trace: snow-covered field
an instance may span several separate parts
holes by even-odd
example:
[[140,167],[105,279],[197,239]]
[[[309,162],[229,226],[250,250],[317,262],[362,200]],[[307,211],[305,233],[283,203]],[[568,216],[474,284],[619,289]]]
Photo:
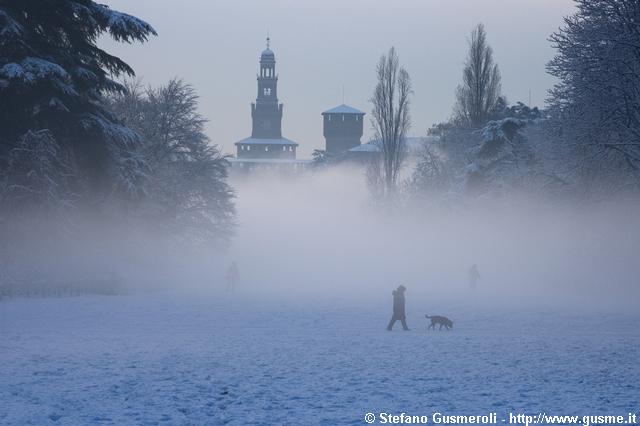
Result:
[[0,424],[211,424],[249,425],[254,424],[364,424],[365,412],[426,415],[436,411],[451,414],[472,414],[521,412],[561,414],[624,414],[639,411],[640,379],[640,315],[636,313],[601,314],[591,311],[580,313],[495,310],[475,311],[461,309],[438,313],[451,315],[456,322],[453,332],[427,332],[423,312],[409,311],[410,332],[384,330],[390,307],[346,306],[339,307],[247,302],[239,298],[179,297],[161,293],[152,295],[104,296],[0,301]]

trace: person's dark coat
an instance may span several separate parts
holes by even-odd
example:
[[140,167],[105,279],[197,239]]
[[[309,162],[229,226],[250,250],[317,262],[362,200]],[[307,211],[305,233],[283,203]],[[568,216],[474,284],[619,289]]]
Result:
[[399,288],[392,291],[393,299],[393,316],[396,318],[405,318],[405,299],[404,288]]
[[396,321],[401,321],[404,331],[408,331],[409,329],[406,322],[405,309],[405,292],[406,288],[401,284],[397,289],[392,292],[393,298],[393,314],[391,319],[387,327],[387,330],[391,331]]

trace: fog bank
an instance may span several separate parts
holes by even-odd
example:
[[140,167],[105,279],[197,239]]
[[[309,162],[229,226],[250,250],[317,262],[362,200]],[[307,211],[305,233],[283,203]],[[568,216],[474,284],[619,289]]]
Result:
[[[462,201],[447,208],[397,208],[392,214],[380,213],[370,201],[362,170],[343,168],[306,174],[295,178],[265,174],[234,182],[238,189],[239,232],[228,257],[238,262],[241,271],[243,292],[261,297],[311,302],[321,300],[361,304],[389,302],[391,290],[401,284],[408,288],[407,299],[433,309],[443,304],[497,306],[563,307],[596,309],[627,308],[640,293],[637,281],[640,267],[635,261],[640,244],[640,220],[637,202],[623,202],[589,206],[514,197],[500,200]],[[473,263],[478,265],[482,277],[475,292],[470,289],[468,270]]]

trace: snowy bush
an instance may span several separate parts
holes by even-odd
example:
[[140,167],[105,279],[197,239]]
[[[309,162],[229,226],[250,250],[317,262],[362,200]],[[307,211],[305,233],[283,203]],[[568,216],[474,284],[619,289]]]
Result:
[[348,153],[336,153],[328,152],[325,150],[317,150],[317,149],[312,152],[312,167],[321,169],[337,165],[344,162],[348,159]]
[[28,131],[9,152],[5,160],[5,166],[2,171],[2,181],[0,181],[0,207],[5,216],[26,211],[34,212],[61,213],[73,209],[75,200],[77,196],[73,189],[75,177],[73,163],[69,153],[63,151],[49,130],[41,130],[36,132]]
[[414,199],[417,198],[441,205],[447,204],[457,191],[456,182],[456,178],[454,172],[446,155],[439,147],[425,143],[420,154],[412,175],[406,183],[405,187],[409,197]]
[[541,111],[518,104],[503,109],[502,118],[490,121],[481,129],[476,131],[454,121],[436,126],[430,132],[440,137],[435,143],[429,145],[421,156],[407,185],[409,196],[449,204],[464,197],[501,196],[518,193],[536,194],[547,197],[566,195],[570,188],[568,180],[569,171],[566,166],[566,153],[549,132],[548,124]]
[[527,125],[522,119],[506,118],[498,121],[490,121],[480,132],[481,142],[476,152],[476,158],[466,167],[466,181],[467,189],[473,192],[495,191],[500,192],[511,186],[519,187],[523,185],[527,176],[531,173],[531,168],[534,162],[533,156],[522,133],[522,129]]

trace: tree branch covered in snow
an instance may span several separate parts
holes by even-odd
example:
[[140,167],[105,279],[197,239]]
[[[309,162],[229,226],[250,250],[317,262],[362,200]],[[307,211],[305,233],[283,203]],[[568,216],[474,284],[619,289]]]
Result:
[[0,205],[4,214],[23,212],[27,210],[33,210],[50,213],[54,211],[61,213],[73,207],[73,203],[77,196],[74,192],[74,172],[73,161],[62,151],[50,132],[45,130],[34,132],[28,131],[11,150],[6,160],[6,170],[0,182]]
[[555,58],[548,64],[548,71],[561,80],[551,92],[550,98],[557,133],[563,142],[572,146],[575,159],[574,168],[582,183],[588,186],[609,182],[637,187],[640,181],[640,5],[636,0],[577,0],[577,12],[565,19],[564,27],[552,35],[550,40],[557,51]]
[[47,129],[63,150],[72,151],[82,174],[88,175],[94,189],[101,187],[110,193],[126,176],[114,175],[123,159],[118,156],[135,142],[136,134],[121,126],[99,103],[103,93],[125,90],[122,86],[111,78],[121,75],[133,75],[133,70],[123,61],[99,48],[96,43],[101,34],[110,34],[115,40],[129,43],[137,41],[143,42],[156,33],[150,25],[139,19],[90,0],[47,0],[35,1],[7,0],[0,3],[0,156],[5,156],[26,132]]
[[130,81],[126,83],[127,91],[107,98],[107,105],[125,124],[140,135],[141,141],[136,153],[148,168],[145,186],[145,197],[140,214],[149,216],[155,223],[165,224],[174,233],[183,237],[204,242],[227,243],[234,230],[235,212],[233,201],[234,193],[227,183],[228,165],[227,157],[221,153],[217,146],[211,144],[204,131],[206,121],[198,111],[198,96],[193,87],[176,78],[162,87],[143,89],[139,83]]

